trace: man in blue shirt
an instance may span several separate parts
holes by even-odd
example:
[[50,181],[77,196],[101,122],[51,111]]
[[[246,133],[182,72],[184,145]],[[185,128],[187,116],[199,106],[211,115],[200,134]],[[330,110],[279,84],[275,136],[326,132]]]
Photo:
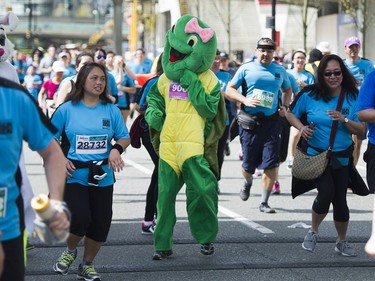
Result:
[[[226,98],[239,102],[242,110],[238,115],[239,125],[239,134],[242,146],[243,154],[242,173],[246,182],[240,192],[240,196],[242,200],[246,201],[250,195],[250,189],[252,185],[254,172],[256,168],[264,170],[262,181],[263,189],[259,208],[261,212],[270,213],[275,213],[275,210],[268,205],[268,200],[270,196],[272,188],[277,176],[277,169],[279,165],[280,140],[280,136],[282,128],[280,117],[285,116],[287,106],[289,105],[292,93],[289,78],[286,71],[282,66],[272,62],[274,53],[276,49],[276,44],[269,38],[262,38],[257,42],[256,55],[256,60],[244,64],[240,67],[227,87],[226,94]],[[280,89],[283,93],[281,99],[279,99],[279,93]],[[240,86],[242,89],[242,94],[237,90]],[[247,121],[241,123],[241,119]]]
[[[361,43],[359,38],[354,36],[346,39],[344,44],[345,50],[347,57],[344,61],[345,64],[348,69],[355,78],[358,84],[359,89],[360,88],[364,80],[368,74],[374,70],[374,66],[373,62],[367,59],[360,57],[359,54]],[[354,135],[353,138],[354,143],[353,160],[354,164],[356,165],[358,161],[363,140],[366,139],[366,134],[362,136],[358,136]]]
[[[21,229],[20,222],[23,213],[22,204],[20,206],[20,185],[19,160],[23,144],[23,139],[27,141],[31,149],[39,152],[43,159],[49,191],[49,198],[59,201],[62,201],[65,182],[66,164],[65,158],[61,150],[59,145],[53,137],[54,128],[40,111],[36,103],[24,88],[20,85],[0,77],[0,155],[4,158],[0,162],[0,226],[1,234],[0,241],[6,255],[4,270],[1,280],[24,280],[25,267],[24,266],[24,258],[23,235]],[[62,211],[58,211],[54,219],[49,225],[50,229],[61,230],[66,230],[69,226],[68,216]]]

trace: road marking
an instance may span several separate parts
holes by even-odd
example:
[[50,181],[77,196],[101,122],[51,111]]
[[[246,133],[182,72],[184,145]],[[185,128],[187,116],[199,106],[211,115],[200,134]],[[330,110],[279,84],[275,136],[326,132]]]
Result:
[[264,234],[270,234],[274,233],[273,231],[267,228],[236,213],[230,210],[225,208],[226,207],[219,206],[219,212],[220,212],[230,217],[234,220],[239,222],[247,226]]
[[[247,226],[264,234],[270,234],[274,233],[273,231],[240,215],[234,212],[219,205],[218,207],[220,212],[226,215],[232,219],[233,220],[241,223]],[[141,165],[133,161],[128,159],[124,159],[125,164],[127,164],[137,169],[146,174],[151,175],[152,171]]]
[[134,167],[135,168],[148,175],[152,175],[152,171],[149,169],[148,169],[141,165],[136,163],[136,162],[133,161],[128,159],[124,159],[124,163]]

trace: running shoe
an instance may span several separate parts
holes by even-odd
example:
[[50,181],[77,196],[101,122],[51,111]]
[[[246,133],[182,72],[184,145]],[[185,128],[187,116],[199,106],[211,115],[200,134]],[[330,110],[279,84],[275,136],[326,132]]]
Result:
[[281,194],[280,193],[280,185],[278,181],[275,181],[273,186],[272,191],[271,193],[275,195]]
[[343,240],[342,241],[338,241],[336,242],[335,251],[340,254],[347,257],[352,257],[356,256],[356,254],[353,248],[349,245],[347,241]]
[[310,230],[306,235],[302,244],[302,248],[308,251],[313,252],[314,252],[316,245],[317,241],[319,238],[319,237],[318,233],[314,232]]
[[142,223],[142,234],[147,235],[153,235],[155,229],[155,225],[153,221],[153,223],[149,225],[147,225],[144,223]]
[[97,272],[92,264],[90,265],[83,265],[85,266],[79,265],[79,271],[77,275],[77,279],[79,280],[92,281],[101,281],[100,275]]
[[66,251],[64,251],[59,258],[55,263],[53,266],[54,271],[62,275],[67,275],[69,270],[69,268],[76,258],[77,256],[77,252],[73,253],[69,253]]
[[271,208],[268,204],[267,202],[264,202],[260,204],[259,208],[260,212],[269,213],[276,213],[275,209]]
[[243,201],[247,201],[250,195],[250,191],[252,184],[252,182],[248,184],[246,182],[244,185],[241,189],[240,192],[240,197]]
[[214,254],[214,247],[213,243],[205,243],[207,244],[202,244],[201,246],[200,253],[203,255],[210,255]]
[[173,251],[171,250],[166,250],[164,251],[155,251],[153,255],[153,260],[162,260],[167,258],[173,254]]

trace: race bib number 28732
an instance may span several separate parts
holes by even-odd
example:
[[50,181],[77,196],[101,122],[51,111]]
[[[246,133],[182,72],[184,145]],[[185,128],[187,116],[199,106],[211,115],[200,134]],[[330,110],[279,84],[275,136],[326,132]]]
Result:
[[106,135],[96,135],[92,136],[82,135],[77,135],[76,138],[76,153],[79,154],[97,154],[106,153],[107,151],[107,144],[108,136]]

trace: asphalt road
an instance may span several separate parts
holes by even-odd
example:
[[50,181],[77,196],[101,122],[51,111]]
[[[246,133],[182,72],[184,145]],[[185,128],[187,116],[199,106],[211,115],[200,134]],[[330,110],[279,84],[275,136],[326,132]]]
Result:
[[[301,243],[310,223],[312,203],[316,192],[312,191],[295,199],[290,196],[291,174],[284,163],[280,168],[281,195],[273,195],[268,203],[277,210],[277,214],[265,214],[259,212],[261,178],[255,179],[249,200],[243,203],[238,194],[243,181],[240,171],[241,162],[238,160],[239,142],[236,138],[231,144],[231,155],[225,158],[220,185],[221,193],[219,197],[219,232],[215,246],[215,255],[206,257],[199,254],[199,246],[190,235],[185,207],[184,187],[178,196],[176,210],[178,219],[174,234],[174,254],[168,260],[152,261],[153,247],[152,236],[141,235],[141,224],[144,213],[146,194],[153,166],[145,150],[130,148],[123,156],[126,163],[125,169],[117,175],[117,182],[115,188],[113,210],[113,222],[107,242],[103,246],[95,261],[95,266],[102,276],[102,280],[253,280],[261,281],[278,280],[341,280],[374,280],[374,261],[367,256],[363,249],[371,231],[372,206],[373,196],[361,197],[348,193],[348,202],[351,212],[351,220],[348,232],[348,240],[356,250],[357,257],[348,258],[338,255],[334,250],[336,235],[332,220],[331,211],[321,226],[320,237],[315,253],[306,252],[301,247]],[[53,261],[58,258],[65,246],[48,247],[35,238],[31,240],[37,247],[27,253],[28,259],[26,281],[34,281],[76,280],[77,267],[82,257],[82,246],[78,250],[78,257],[67,276],[56,275],[52,269]],[[35,193],[47,192],[41,159],[38,155],[25,148],[25,159],[27,170]],[[365,171],[362,158],[357,167],[363,176]],[[364,141],[362,152],[367,147]]]

